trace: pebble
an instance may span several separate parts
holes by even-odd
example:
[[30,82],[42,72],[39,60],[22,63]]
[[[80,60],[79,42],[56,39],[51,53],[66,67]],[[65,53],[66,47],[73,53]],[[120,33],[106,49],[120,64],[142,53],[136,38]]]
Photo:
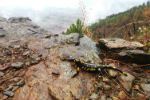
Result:
[[119,98],[121,99],[125,99],[127,96],[125,92],[124,91],[120,91],[118,95]]
[[106,95],[102,95],[100,100],[106,100]]
[[108,72],[111,77],[116,77],[118,74],[118,72],[113,70],[109,70]]
[[150,84],[141,84],[142,89],[150,96]]
[[111,86],[106,84],[105,86],[104,84],[104,90],[106,90],[107,91],[111,89]]
[[121,75],[121,79],[125,81],[130,81],[131,82],[136,78],[134,76],[128,73],[127,74],[126,72],[127,76],[123,75]]
[[20,45],[14,45],[13,48],[17,49],[21,47]]
[[90,96],[90,100],[91,99],[93,100],[98,99],[98,94],[94,93]]
[[25,66],[26,64],[28,66],[32,64],[29,62],[25,62]]
[[31,57],[31,58],[36,60],[36,58],[40,57],[36,54],[33,54]]
[[109,82],[110,81],[107,77],[103,77],[103,82]]
[[23,53],[23,56],[26,56],[30,54],[30,51],[27,51]]
[[134,88],[135,90],[139,90],[140,88],[140,86],[139,85],[135,85]]
[[16,83],[17,86],[23,86],[25,83],[25,81],[22,77],[21,80]]
[[15,68],[19,69],[23,67],[23,62],[15,62],[17,63],[12,63],[11,66]]
[[5,100],[9,97],[7,95],[3,95],[1,99],[0,100]]
[[6,91],[2,93],[8,96],[13,97],[14,96],[14,92],[10,91]]
[[112,99],[114,100],[118,100],[120,99],[114,96],[112,96]]
[[3,77],[4,73],[0,71],[0,77]]
[[17,90],[19,87],[20,86],[14,86],[12,90],[13,91]]

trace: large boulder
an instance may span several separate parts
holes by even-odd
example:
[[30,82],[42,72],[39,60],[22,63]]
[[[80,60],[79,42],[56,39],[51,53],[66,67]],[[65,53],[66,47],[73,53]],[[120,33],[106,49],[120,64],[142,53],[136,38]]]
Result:
[[143,51],[143,49],[144,45],[140,43],[135,41],[133,42],[127,41],[122,39],[116,38],[108,38],[104,39],[100,39],[97,45],[99,49],[105,52],[110,56],[108,57],[113,57],[115,59],[124,61],[129,62],[131,62],[139,64],[150,64],[150,55]]
[[[0,22],[0,28],[4,28],[2,29],[0,29],[0,35],[1,33],[3,37],[4,35],[4,32],[8,34],[5,34],[5,37],[9,39],[9,40],[16,39],[25,38],[29,38],[33,36],[34,37],[38,37],[42,35],[40,34],[52,34],[48,32],[49,31],[44,30],[37,25],[32,22],[31,19],[30,19],[27,17],[13,17],[11,18],[7,19],[9,20],[0,18],[0,20],[3,20],[1,21]],[[2,33],[1,31],[3,31],[3,35]]]

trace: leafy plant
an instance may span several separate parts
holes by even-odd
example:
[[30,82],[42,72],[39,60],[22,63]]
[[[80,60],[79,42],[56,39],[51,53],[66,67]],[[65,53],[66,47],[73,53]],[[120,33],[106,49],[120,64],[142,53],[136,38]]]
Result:
[[77,19],[76,24],[77,25],[73,24],[67,29],[66,34],[75,33],[79,33],[81,36],[84,32],[84,29],[83,24],[80,19]]

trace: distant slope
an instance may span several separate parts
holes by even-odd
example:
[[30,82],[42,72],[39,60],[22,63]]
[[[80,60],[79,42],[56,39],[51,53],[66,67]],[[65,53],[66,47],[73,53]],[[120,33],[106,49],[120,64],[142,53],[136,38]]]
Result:
[[114,14],[109,16],[104,19],[101,19],[97,22],[89,26],[89,27],[92,32],[93,37],[97,39],[101,37],[123,37],[127,34],[131,35],[132,34],[136,34],[136,32],[139,26],[143,26],[150,27],[150,2],[148,1],[147,3],[136,7],[134,7],[124,12],[118,13],[119,14]]
[[32,21],[39,25],[41,27],[45,29],[50,31],[52,33],[59,33],[66,30],[72,23],[76,22],[77,18],[81,18],[82,17],[82,13],[81,13],[80,9],[73,8],[67,9],[69,8],[59,8],[53,7],[50,7],[46,8],[40,11],[32,9],[24,8],[8,9],[10,8],[6,9],[1,9],[0,12],[0,16],[7,18],[12,17],[28,17],[32,19]]

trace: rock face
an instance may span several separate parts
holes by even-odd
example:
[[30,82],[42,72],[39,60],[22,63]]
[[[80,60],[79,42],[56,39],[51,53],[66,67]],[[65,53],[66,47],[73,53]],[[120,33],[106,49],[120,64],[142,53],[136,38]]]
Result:
[[111,57],[111,56],[118,60],[126,61],[127,62],[131,62],[139,64],[150,64],[150,55],[146,53],[142,50],[144,46],[144,45],[138,42],[130,42],[122,39],[116,38],[110,38],[106,39],[100,39],[97,46],[98,46],[98,48],[108,53],[109,56]]
[[[102,79],[98,79],[96,73],[80,72],[79,75],[74,78],[72,78],[76,70],[72,64],[66,60],[69,56],[78,57],[83,61],[90,63],[102,64],[102,62],[99,57],[100,51],[96,48],[96,43],[86,36],[80,37],[79,33],[73,33],[69,35],[57,34],[51,34],[44,30],[33,24],[29,18],[11,18],[8,20],[0,18],[0,24],[6,32],[5,37],[0,38],[0,100],[53,100],[92,100],[97,100],[102,99],[106,100],[125,99],[129,97],[133,97],[135,98],[139,96],[145,97],[149,91],[145,89],[144,85],[138,85],[142,83],[141,82],[137,84],[135,81],[143,79],[130,74],[126,77],[119,73],[112,70],[104,70],[107,72],[103,75]],[[137,46],[138,42],[134,45],[130,45],[132,49],[132,46],[142,49],[142,46]],[[141,91],[142,88],[146,94],[139,93],[137,91]],[[29,35],[29,31],[31,32],[32,29],[33,34]],[[10,36],[10,34],[16,34],[16,36]],[[149,84],[147,81],[143,84]],[[140,87],[135,89],[134,88],[138,86]],[[107,75],[108,72],[111,75]],[[129,95],[133,93],[135,95]],[[36,31],[35,34],[33,31]]]
[[4,18],[0,18],[0,37],[4,37],[5,35],[5,40],[8,39],[20,39],[24,37],[30,38],[34,35],[35,36],[39,36],[41,34],[48,34],[48,31],[46,31],[42,29],[38,26],[32,22],[30,21],[32,20],[27,17],[11,17],[13,18],[9,18],[8,20]]

